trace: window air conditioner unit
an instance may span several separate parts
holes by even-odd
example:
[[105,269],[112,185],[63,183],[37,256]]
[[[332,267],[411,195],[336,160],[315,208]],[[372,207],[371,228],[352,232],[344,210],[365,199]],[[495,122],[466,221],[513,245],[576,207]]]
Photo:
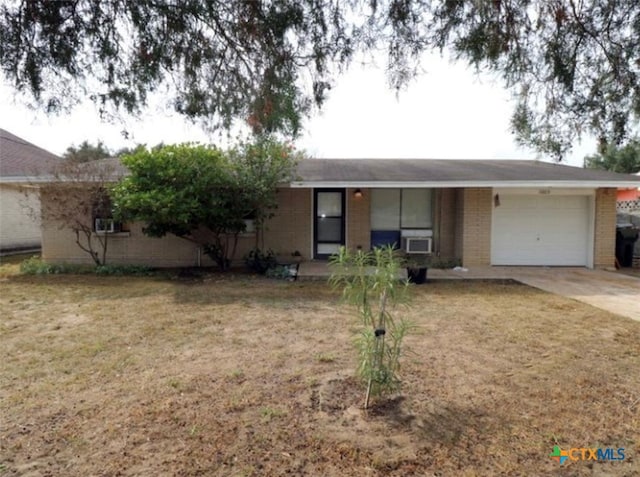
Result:
[[404,249],[407,254],[427,254],[431,253],[432,243],[432,239],[429,237],[405,237],[405,245]]
[[251,233],[255,233],[256,231],[256,227],[255,220],[253,219],[243,219],[243,220],[245,224],[245,228],[244,233],[250,234]]
[[102,233],[115,233],[115,223],[113,219],[97,218],[95,220],[95,231]]

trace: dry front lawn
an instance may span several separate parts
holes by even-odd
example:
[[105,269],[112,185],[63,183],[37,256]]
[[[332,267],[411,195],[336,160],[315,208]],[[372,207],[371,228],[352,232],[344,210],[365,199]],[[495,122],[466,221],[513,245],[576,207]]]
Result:
[[[363,413],[361,388],[352,376],[357,361],[352,343],[355,318],[324,283],[271,281],[244,275],[210,275],[196,279],[74,276],[23,277],[7,273],[0,280],[0,476],[250,476],[275,475],[360,476],[470,476],[519,475],[640,476],[640,323],[517,284],[472,282],[432,283],[414,288],[413,308],[403,311],[417,327],[407,340],[410,351],[404,358],[402,393]],[[554,445],[569,448],[625,448],[624,462],[570,461],[561,466],[549,457]]]

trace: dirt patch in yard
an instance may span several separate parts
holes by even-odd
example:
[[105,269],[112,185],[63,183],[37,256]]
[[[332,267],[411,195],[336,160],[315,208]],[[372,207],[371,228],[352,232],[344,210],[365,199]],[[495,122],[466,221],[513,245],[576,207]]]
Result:
[[[350,308],[339,304],[338,295],[322,283],[277,282],[244,275],[209,275],[196,279],[134,278],[79,276],[26,277],[7,275],[0,283],[0,476],[277,475],[369,476],[374,475],[484,476],[497,475],[640,475],[640,324],[573,301],[513,283],[440,282],[416,287],[412,307],[403,311],[416,327],[406,340],[410,351],[403,359],[403,392],[362,411],[363,389],[353,376],[356,355],[352,343],[356,323]],[[563,448],[625,448],[624,461],[568,461],[562,467],[548,456],[556,444]]]

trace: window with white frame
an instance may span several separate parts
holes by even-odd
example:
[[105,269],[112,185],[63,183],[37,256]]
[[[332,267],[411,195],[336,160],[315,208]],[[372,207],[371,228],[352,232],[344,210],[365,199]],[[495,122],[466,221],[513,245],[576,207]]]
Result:
[[93,206],[93,229],[95,233],[101,234],[118,233],[123,231],[123,225],[121,222],[114,220],[113,215],[111,200],[108,194],[105,190],[97,190],[95,194]]
[[400,227],[400,211],[401,189],[372,189],[371,194],[371,230],[398,230]]
[[402,229],[408,228],[427,229],[432,227],[432,189],[401,189],[401,216],[400,225]]
[[432,189],[417,188],[409,189],[389,188],[391,189],[371,189],[371,230],[380,230],[421,229],[432,229],[432,210],[433,194]]

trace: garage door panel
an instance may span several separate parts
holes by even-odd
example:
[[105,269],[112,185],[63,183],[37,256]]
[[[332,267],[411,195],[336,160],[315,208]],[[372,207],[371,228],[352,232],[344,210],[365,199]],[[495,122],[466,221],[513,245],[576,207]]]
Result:
[[492,230],[492,265],[519,265],[584,266],[588,264],[589,205],[588,196],[537,196],[507,195],[500,198],[500,206],[494,208]]

